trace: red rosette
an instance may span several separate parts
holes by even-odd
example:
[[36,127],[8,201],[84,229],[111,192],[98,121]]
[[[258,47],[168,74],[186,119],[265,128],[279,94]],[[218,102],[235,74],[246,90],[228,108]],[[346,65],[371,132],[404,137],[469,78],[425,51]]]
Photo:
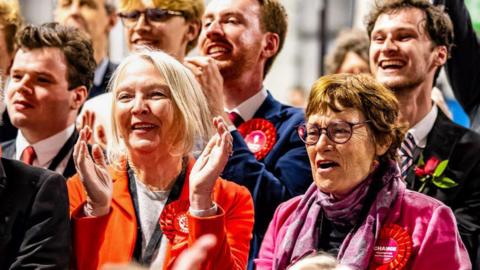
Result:
[[241,124],[237,129],[245,140],[250,150],[255,156],[257,160],[263,159],[269,152],[272,148],[276,142],[276,129],[274,125],[266,119],[259,118],[255,118]]
[[161,229],[163,233],[169,240],[171,244],[175,244],[179,242],[188,236],[188,223],[187,212],[189,208],[189,202],[185,200],[177,200],[165,206],[160,216],[160,220],[159,221]]
[[411,237],[405,229],[396,224],[389,224],[382,227],[379,238],[374,246],[373,255],[369,269],[389,270],[398,269],[404,269],[411,255],[413,243]]

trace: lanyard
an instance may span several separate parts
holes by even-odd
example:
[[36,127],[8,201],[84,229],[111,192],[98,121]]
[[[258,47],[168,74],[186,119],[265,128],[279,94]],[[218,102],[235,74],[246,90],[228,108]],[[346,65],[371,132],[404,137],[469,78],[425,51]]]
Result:
[[[145,252],[144,254],[141,254],[142,239],[141,235],[142,235],[141,227],[139,217],[139,206],[136,186],[135,181],[137,181],[133,170],[127,163],[128,180],[129,186],[130,195],[131,195],[135,211],[137,223],[137,234],[134,252],[133,257],[137,262],[144,266],[148,266],[152,263],[155,252],[159,249],[163,233],[158,222],[151,237],[148,241]],[[187,162],[189,160],[185,157],[182,162],[182,168],[181,172],[175,181],[175,183],[170,193],[164,208],[170,203],[178,199],[182,190],[183,186],[185,182]]]

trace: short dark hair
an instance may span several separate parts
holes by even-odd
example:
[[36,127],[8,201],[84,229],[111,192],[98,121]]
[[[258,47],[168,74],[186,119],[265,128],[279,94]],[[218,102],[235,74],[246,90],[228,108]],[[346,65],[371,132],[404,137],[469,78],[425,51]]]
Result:
[[406,9],[411,8],[418,9],[424,12],[426,19],[425,29],[433,43],[437,46],[446,46],[449,54],[453,43],[454,38],[453,31],[453,25],[448,15],[444,11],[443,7],[439,6],[435,6],[426,0],[384,0],[382,1],[376,1],[376,3],[366,19],[366,26],[369,37],[370,38],[376,22],[379,16],[386,13],[391,14]]
[[285,9],[283,5],[277,0],[258,0],[260,7],[260,20],[261,26],[263,31],[267,32],[276,33],[279,37],[279,47],[277,53],[266,61],[264,69],[264,77],[268,73],[276,57],[280,52],[283,47],[288,27],[288,17]]
[[20,48],[30,50],[51,47],[60,49],[64,54],[67,65],[67,80],[69,84],[69,90],[80,86],[84,86],[89,90],[93,84],[94,74],[96,67],[96,63],[94,59],[93,50],[90,39],[83,33],[79,30],[72,27],[63,26],[57,23],[47,23],[39,26],[33,25],[28,25],[19,32],[17,38],[17,42]]

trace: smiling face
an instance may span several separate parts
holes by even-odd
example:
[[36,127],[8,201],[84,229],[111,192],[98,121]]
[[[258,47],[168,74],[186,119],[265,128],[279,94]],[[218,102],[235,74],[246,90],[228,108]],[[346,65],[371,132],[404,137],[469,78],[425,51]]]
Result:
[[392,13],[387,13],[380,15],[376,21],[371,35],[370,56],[370,65],[371,71],[379,82],[393,90],[407,89],[411,89],[423,84],[432,84],[434,75],[436,70],[439,66],[443,65],[446,59],[446,47],[434,45],[425,29],[426,17],[422,10],[414,8],[405,8]]
[[117,87],[113,90],[114,100],[113,113],[116,127],[119,135],[123,140],[128,150],[146,154],[156,151],[168,151],[172,144],[172,139],[169,132],[173,126],[174,112],[174,108],[169,87],[166,83],[162,74],[149,62],[145,60],[139,60],[134,62],[130,62],[119,74]]
[[213,0],[207,7],[206,11],[202,20],[203,24],[201,33],[199,39],[199,46],[202,55],[209,56],[216,60],[223,77],[237,77],[247,70],[257,70],[259,66],[263,67],[266,59],[262,55],[264,48],[266,34],[262,30],[260,22],[260,6],[257,0]]
[[[130,51],[140,50],[146,47],[163,51],[171,55],[180,60],[184,59],[187,49],[187,44],[196,38],[199,30],[197,24],[192,21],[187,21],[183,16],[169,16],[165,21],[153,23],[145,19],[145,14],[142,14],[135,25],[129,28],[124,26],[128,46]],[[134,10],[144,11],[148,8],[157,8],[152,1],[139,1],[127,10],[121,12],[130,12]]]
[[[320,137],[317,143],[311,146],[306,146],[312,170],[314,180],[318,188],[325,193],[330,193],[340,198],[346,195],[351,191],[369,175],[373,171],[375,162],[374,161],[377,156],[376,151],[376,147],[372,139],[372,135],[368,130],[368,124],[353,127],[353,132],[350,140],[343,144],[337,144],[331,141],[324,132]],[[308,124],[315,125],[325,128],[329,123],[339,121],[345,121],[351,123],[358,123],[366,120],[363,114],[359,111],[355,109],[349,108],[337,113],[329,110],[325,114],[318,113],[311,115],[308,119]]]
[[39,137],[48,137],[47,135],[56,133],[64,129],[74,121],[78,108],[84,100],[76,102],[76,96],[75,89],[69,90],[67,78],[67,66],[63,52],[57,48],[44,48],[40,49],[27,50],[21,49],[17,52],[10,72],[11,80],[8,85],[7,90],[7,108],[13,125],[25,131],[32,130],[37,133],[46,134]]

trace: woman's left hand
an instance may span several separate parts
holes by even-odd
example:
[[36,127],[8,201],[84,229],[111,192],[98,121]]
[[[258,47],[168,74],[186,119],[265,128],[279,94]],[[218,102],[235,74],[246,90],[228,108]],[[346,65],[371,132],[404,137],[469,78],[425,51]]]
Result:
[[227,129],[226,125],[222,117],[215,117],[213,121],[216,128],[217,132],[210,140],[193,167],[190,176],[189,184],[190,196],[190,208],[197,210],[205,210],[212,207],[212,201],[211,196],[215,183],[225,166],[232,151],[232,137]]

